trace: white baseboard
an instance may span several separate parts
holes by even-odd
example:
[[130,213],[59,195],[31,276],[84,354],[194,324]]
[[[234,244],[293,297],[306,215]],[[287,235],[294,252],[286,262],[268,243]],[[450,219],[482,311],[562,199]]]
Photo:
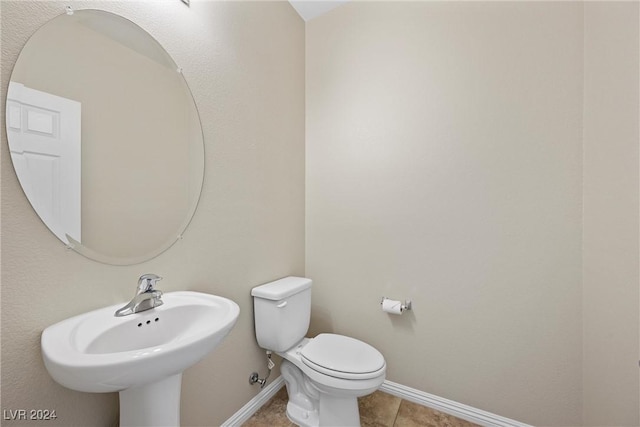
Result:
[[[386,380],[378,390],[401,398],[477,424],[486,427],[533,427],[527,424],[491,413],[415,389]],[[284,385],[284,379],[280,376],[261,391],[238,411],[221,425],[224,427],[238,427],[244,423],[279,391]]]
[[439,411],[480,425],[486,427],[533,427],[527,424],[478,409],[450,400],[386,380],[379,390],[396,396],[401,398]]
[[253,398],[232,416],[222,424],[222,427],[236,427],[240,426],[244,423],[279,391],[284,385],[284,379],[280,376],[279,376],[263,389]]

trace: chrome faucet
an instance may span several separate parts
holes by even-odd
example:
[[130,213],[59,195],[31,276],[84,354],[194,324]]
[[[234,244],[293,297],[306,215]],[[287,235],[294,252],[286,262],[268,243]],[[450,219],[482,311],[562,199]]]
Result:
[[157,307],[164,303],[161,299],[162,291],[155,289],[156,283],[163,278],[154,274],[144,274],[139,279],[135,297],[126,305],[116,311],[114,316],[120,317],[147,310]]

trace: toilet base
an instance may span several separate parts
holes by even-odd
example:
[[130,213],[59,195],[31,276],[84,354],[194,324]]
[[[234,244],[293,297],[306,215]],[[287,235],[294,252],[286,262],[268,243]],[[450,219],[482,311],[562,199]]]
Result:
[[290,421],[299,426],[304,427],[319,427],[319,415],[317,410],[311,411],[305,409],[301,407],[293,402],[289,401],[287,405],[286,412],[287,417]]
[[[330,427],[341,426],[348,427],[356,427],[360,426],[360,421],[357,398],[347,399],[341,398],[333,399],[329,396],[325,396],[326,398],[320,400],[319,410],[310,411],[305,409],[290,401],[287,405],[286,415],[290,421],[302,427],[321,427],[325,426]],[[321,420],[318,412],[324,415]]]
[[281,373],[286,385],[289,398],[287,406],[287,417],[294,423],[302,427],[316,427],[320,425],[319,416],[319,392],[311,386],[308,380],[301,371],[297,367],[287,360],[282,360]]
[[302,427],[355,427],[360,426],[359,408],[356,396],[333,395],[321,392],[301,370],[288,360],[283,360],[281,367],[281,372],[286,385],[289,398],[287,406],[287,417],[294,423]]
[[356,397],[336,397],[322,393],[320,401],[320,411],[321,417],[320,426],[327,426],[360,427],[360,420],[358,404]]

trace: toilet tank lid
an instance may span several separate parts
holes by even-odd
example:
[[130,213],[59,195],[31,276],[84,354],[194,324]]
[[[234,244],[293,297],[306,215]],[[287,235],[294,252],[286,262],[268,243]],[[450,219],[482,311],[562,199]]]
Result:
[[312,280],[307,278],[290,276],[269,283],[254,287],[251,292],[251,296],[273,300],[280,300],[310,288],[312,284]]

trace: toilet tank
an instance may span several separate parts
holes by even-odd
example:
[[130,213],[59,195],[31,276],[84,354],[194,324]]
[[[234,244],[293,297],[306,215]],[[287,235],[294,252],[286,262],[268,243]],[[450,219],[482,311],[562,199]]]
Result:
[[254,316],[257,341],[261,348],[278,352],[283,352],[288,350],[304,338],[309,328],[311,304],[311,287],[312,283],[311,279],[291,276],[253,288],[251,292],[254,302]]

